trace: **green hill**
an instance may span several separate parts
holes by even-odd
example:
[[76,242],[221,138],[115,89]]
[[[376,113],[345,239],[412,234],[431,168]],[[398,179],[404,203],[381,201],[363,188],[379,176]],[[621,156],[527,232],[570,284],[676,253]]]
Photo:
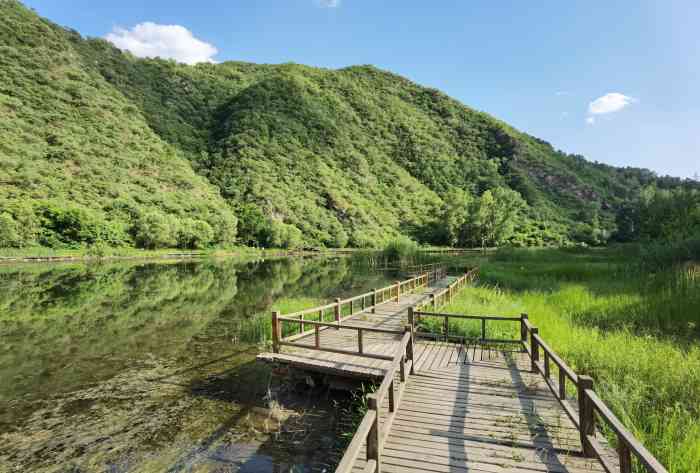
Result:
[[[103,240],[115,244],[188,247],[231,243],[238,216],[238,243],[271,246],[376,246],[403,234],[425,243],[476,244],[477,224],[451,236],[445,233],[444,218],[457,196],[477,203],[463,208],[486,223],[490,214],[481,200],[507,199],[515,205],[502,218],[511,228],[506,240],[515,244],[557,244],[570,241],[603,242],[613,234],[620,209],[637,197],[642,186],[678,187],[680,179],[658,177],[648,170],[610,167],[555,150],[548,143],[518,131],[485,113],[475,111],[440,92],[366,65],[332,71],[293,64],[263,65],[235,62],[189,66],[158,59],[138,59],[100,39],[87,39],[42,19],[12,0],[0,3],[0,111],[0,164],[5,170],[0,195],[0,228],[15,225],[16,232],[36,231],[37,237],[17,236],[16,241],[54,246]],[[79,231],[66,230],[63,214],[79,214]],[[99,230],[97,238],[84,238],[84,220]],[[503,189],[515,190],[526,201],[522,205]]]

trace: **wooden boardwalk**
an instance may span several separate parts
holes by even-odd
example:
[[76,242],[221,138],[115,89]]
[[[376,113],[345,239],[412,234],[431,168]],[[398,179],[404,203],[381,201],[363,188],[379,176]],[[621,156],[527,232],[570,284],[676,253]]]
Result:
[[[335,473],[463,472],[488,473],[540,472],[573,473],[601,472],[632,473],[635,462],[651,473],[668,473],[663,466],[641,445],[594,392],[592,378],[576,374],[543,340],[526,315],[511,317],[436,313],[437,309],[450,301],[455,293],[475,279],[475,270],[456,278],[446,277],[443,269],[432,269],[413,278],[354,298],[284,316],[273,312],[273,353],[260,354],[258,359],[337,377],[375,380],[380,386],[366,397],[368,408]],[[519,325],[520,336],[514,340],[490,340],[486,326],[492,322]],[[466,320],[481,322],[481,335],[471,340],[450,332],[450,321]],[[437,324],[424,325],[423,319],[442,318],[442,333],[419,332]],[[597,427],[603,423],[616,438],[617,448],[613,451]],[[283,325],[293,329],[283,338]],[[333,319],[329,322],[326,311],[332,311]]]
[[[374,309],[367,309],[345,318],[339,328],[325,326],[320,329],[320,345],[350,351],[358,350],[357,328],[363,329],[363,354],[383,356],[387,359],[370,358],[364,356],[315,350],[315,333],[309,333],[288,337],[295,345],[285,349],[284,353],[263,353],[258,356],[258,360],[292,366],[296,368],[349,378],[375,380],[383,378],[392,360],[403,335],[404,329],[408,322],[408,309],[430,300],[432,295],[442,291],[451,283],[455,281],[455,277],[444,277],[434,282],[429,286],[417,292],[401,296],[398,302],[391,300],[377,305]],[[372,329],[387,330],[395,333],[371,331]]]
[[[388,422],[388,408],[380,422],[386,435],[381,453],[381,471],[392,472],[490,472],[494,473],[519,471],[546,472],[605,472],[598,459],[583,458],[579,431],[560,406],[541,375],[532,373],[528,355],[520,351],[506,351],[478,344],[469,345],[439,341],[419,341],[415,347],[415,373],[407,378],[395,416]],[[351,471],[362,472],[367,465],[365,443]]]

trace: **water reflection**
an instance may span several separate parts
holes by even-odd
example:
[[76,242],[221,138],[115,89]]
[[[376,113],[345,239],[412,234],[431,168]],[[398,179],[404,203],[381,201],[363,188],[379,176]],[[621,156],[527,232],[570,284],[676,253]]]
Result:
[[317,393],[281,391],[275,395],[284,408],[269,409],[270,376],[268,368],[253,361],[269,334],[269,309],[282,298],[328,299],[386,284],[388,279],[342,259],[284,259],[241,263],[230,260],[198,262],[125,263],[102,265],[30,265],[0,268],[0,469],[51,471],[272,471],[275,464],[280,471],[322,469],[328,457],[317,446],[332,446],[334,434],[333,403]]

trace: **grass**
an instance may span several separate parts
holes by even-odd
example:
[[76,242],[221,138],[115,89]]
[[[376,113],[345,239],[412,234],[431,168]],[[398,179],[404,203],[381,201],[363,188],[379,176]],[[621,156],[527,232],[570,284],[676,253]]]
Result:
[[[542,336],[578,373],[591,375],[595,381],[595,389],[631,431],[672,472],[700,472],[700,356],[700,272],[697,263],[689,262],[652,268],[623,250],[612,249],[569,252],[562,250],[527,250],[499,252],[491,257],[480,257],[481,280],[478,286],[466,289],[443,312],[516,316],[525,312],[539,329]],[[492,327],[489,323],[488,338],[517,338],[518,325],[503,323]],[[454,322],[450,329],[474,337],[481,328],[476,323]],[[437,320],[427,323],[439,324]]]

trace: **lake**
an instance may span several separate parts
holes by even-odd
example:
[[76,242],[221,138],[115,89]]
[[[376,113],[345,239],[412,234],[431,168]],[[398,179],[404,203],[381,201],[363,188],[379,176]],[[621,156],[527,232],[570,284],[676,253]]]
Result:
[[178,471],[199,472],[330,471],[339,454],[337,437],[343,430],[346,398],[337,393],[285,383],[271,373],[271,367],[255,361],[256,354],[268,350],[271,308],[296,308],[385,286],[397,275],[371,271],[359,258],[287,258],[244,262],[233,260],[123,262],[98,264],[34,264],[0,266],[0,471],[79,472]]

